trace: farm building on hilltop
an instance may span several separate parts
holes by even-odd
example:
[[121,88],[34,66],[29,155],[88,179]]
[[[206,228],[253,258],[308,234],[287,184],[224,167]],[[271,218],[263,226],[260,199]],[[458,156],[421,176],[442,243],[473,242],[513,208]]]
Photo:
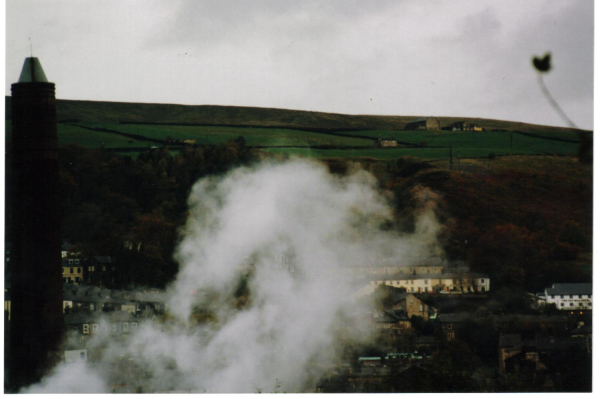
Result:
[[412,121],[405,125],[405,130],[440,130],[440,124],[438,119],[432,117],[427,118],[423,118]]
[[481,126],[474,125],[464,121],[460,121],[454,123],[448,127],[449,130],[456,131],[481,131],[483,130]]
[[381,147],[397,147],[397,142],[395,139],[391,138],[383,139],[384,138],[379,138],[375,144],[376,146]]

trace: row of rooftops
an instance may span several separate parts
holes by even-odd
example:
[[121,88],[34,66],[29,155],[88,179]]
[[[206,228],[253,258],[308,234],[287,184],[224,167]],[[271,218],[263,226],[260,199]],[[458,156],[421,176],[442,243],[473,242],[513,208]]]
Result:
[[402,273],[386,275],[376,276],[372,276],[370,277],[373,281],[378,280],[409,280],[432,279],[430,280],[440,279],[475,278],[489,278],[487,274],[475,272],[445,272],[443,273],[418,274],[408,273]]
[[553,284],[551,288],[546,288],[545,293],[547,295],[585,295],[592,296],[593,287],[591,283],[557,283]]
[[[62,266],[78,266],[92,264],[102,264],[100,265],[108,264],[112,264],[116,262],[116,258],[111,256],[92,256],[87,258],[75,257],[68,257],[62,258]],[[74,263],[74,261],[78,261],[80,263]]]
[[126,322],[139,320],[139,317],[127,311],[114,311],[112,312],[101,313],[95,312],[77,312],[65,314],[63,315],[65,324],[68,325],[78,324],[95,323],[99,322],[102,319],[112,322]]
[[75,302],[93,302],[114,303],[121,304],[139,302],[165,302],[165,292],[155,289],[145,289],[141,288],[130,291],[126,290],[113,290],[105,288],[92,286],[65,284],[63,287],[63,300]]
[[406,267],[431,266],[440,266],[448,268],[461,268],[468,267],[464,261],[452,261],[444,259],[441,257],[415,258],[404,258],[399,261],[397,257],[378,257],[373,263],[372,267],[399,267],[397,266]]
[[[514,314],[509,314],[507,315],[493,315],[489,316],[493,322],[502,324],[514,321],[519,322],[532,322],[555,323],[567,323],[568,321],[565,316],[553,315],[536,315]],[[454,313],[438,314],[437,319],[441,323],[458,323],[465,322],[469,320],[476,320],[482,318],[468,312],[460,312],[458,313]]]
[[[519,334],[502,334],[499,339],[499,348],[513,348],[513,350],[520,350],[523,348],[534,348],[538,351],[551,351],[562,350],[585,349],[587,345],[586,337],[556,337],[548,335],[546,336],[537,335],[532,338],[524,338]],[[575,330],[570,333],[575,334],[577,330]]]

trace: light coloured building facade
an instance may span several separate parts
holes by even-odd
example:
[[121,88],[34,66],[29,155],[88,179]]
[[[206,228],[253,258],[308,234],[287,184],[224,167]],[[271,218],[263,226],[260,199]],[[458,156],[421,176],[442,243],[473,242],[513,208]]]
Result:
[[588,283],[573,283],[571,284],[553,284],[551,288],[546,288],[543,294],[538,294],[546,304],[555,304],[558,310],[592,310],[592,284]]
[[463,273],[416,274],[381,275],[381,277],[373,278],[370,284],[374,286],[382,285],[386,285],[398,288],[405,288],[408,293],[467,293],[488,292],[490,289],[490,280],[488,276],[480,273],[461,272]]
[[81,258],[62,258],[62,269],[63,283],[68,284],[81,284],[83,281],[83,266]]

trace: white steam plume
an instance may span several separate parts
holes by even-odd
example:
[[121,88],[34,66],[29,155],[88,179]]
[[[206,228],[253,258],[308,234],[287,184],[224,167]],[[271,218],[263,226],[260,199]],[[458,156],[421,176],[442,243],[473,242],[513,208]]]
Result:
[[[352,310],[351,289],[338,271],[344,268],[374,265],[377,258],[394,258],[399,263],[429,254],[437,233],[437,224],[428,210],[417,223],[417,231],[412,236],[402,236],[390,231],[382,231],[381,225],[392,220],[392,211],[386,198],[379,193],[373,176],[361,169],[344,178],[330,174],[325,166],[317,162],[297,159],[281,163],[264,163],[251,168],[239,168],[223,177],[202,179],[194,186],[189,200],[190,214],[176,257],[180,264],[180,273],[168,291],[169,318],[163,323],[148,323],[123,341],[115,342],[106,337],[94,338],[91,343],[102,349],[102,359],[79,369],[77,380],[65,382],[73,365],[60,365],[53,374],[26,392],[76,392],[92,380],[94,389],[107,392],[116,384],[126,384],[129,391],[156,392],[311,392],[319,377],[316,365],[332,362],[337,343],[336,331],[338,316]],[[234,293],[239,292],[242,275],[247,275],[247,301],[234,301]],[[210,315],[210,323],[196,323],[199,314]],[[282,256],[294,260],[282,267]],[[114,366],[123,360],[128,364],[125,368]]]

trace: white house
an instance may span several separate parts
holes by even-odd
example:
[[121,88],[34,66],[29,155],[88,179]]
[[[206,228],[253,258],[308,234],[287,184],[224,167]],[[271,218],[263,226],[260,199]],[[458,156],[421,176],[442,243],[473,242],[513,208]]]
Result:
[[569,284],[553,284],[551,288],[546,288],[543,294],[538,294],[546,304],[555,304],[558,310],[592,310],[592,283],[571,283]]
[[465,293],[488,292],[490,289],[490,280],[488,276],[480,273],[464,272],[460,273],[417,274],[404,274],[373,276],[371,278],[371,286],[386,285],[398,288],[404,288],[410,293]]

